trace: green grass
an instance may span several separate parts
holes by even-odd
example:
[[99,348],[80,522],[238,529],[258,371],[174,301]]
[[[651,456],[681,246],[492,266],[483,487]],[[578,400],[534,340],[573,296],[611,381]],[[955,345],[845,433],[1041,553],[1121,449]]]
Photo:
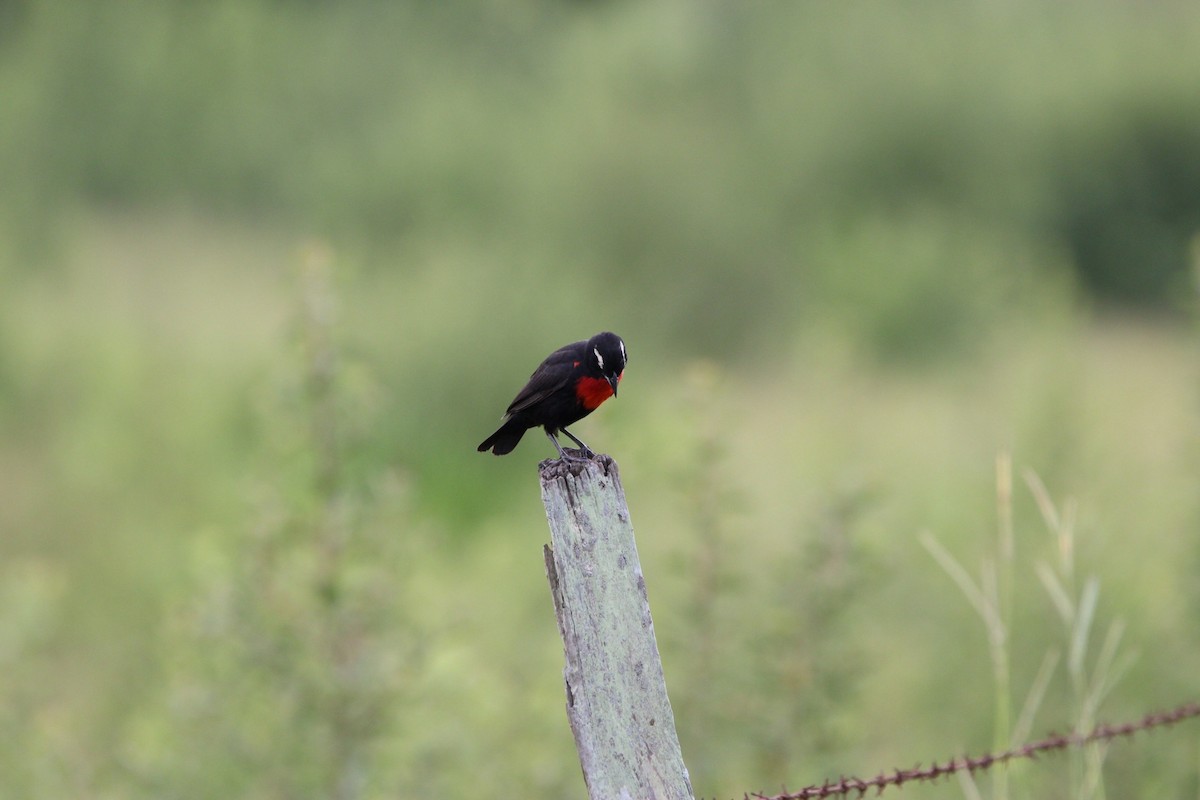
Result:
[[[355,311],[397,305],[430,321],[419,282],[382,292],[382,280],[338,268],[324,293],[339,354],[330,401],[313,405],[305,366],[299,246],[198,220],[95,216],[78,229],[74,257],[59,272],[27,277],[8,303],[4,358],[24,379],[5,395],[5,524],[0,632],[10,673],[3,726],[23,733],[0,767],[19,796],[51,796],[75,786],[127,796],[270,796],[280,791],[351,796],[469,795],[483,781],[505,795],[558,796],[581,791],[562,706],[559,647],[539,556],[546,534],[532,467],[549,453],[536,436],[503,461],[472,451],[511,389],[505,381],[457,394],[437,385],[429,363],[454,358],[489,375],[496,354],[521,366],[546,348],[529,335],[510,347],[466,347],[456,331],[476,310],[457,308],[419,342],[405,337],[423,323],[399,313],[393,338],[372,338],[385,325]],[[1092,718],[1121,719],[1188,698],[1200,650],[1187,622],[1195,612],[1195,436],[1197,376],[1191,329],[1141,320],[1081,317],[1046,325],[1004,324],[967,358],[891,367],[820,328],[803,330],[766,358],[736,364],[670,359],[661,345],[630,338],[632,360],[622,396],[583,424],[589,438],[619,458],[637,530],[677,720],[697,791],[714,797],[993,748],[994,696],[986,635],[918,539],[928,530],[970,570],[992,545],[998,523],[993,466],[997,453],[1012,452],[1016,474],[1036,470],[1056,504],[1073,497],[1075,581],[1094,574],[1103,586],[1082,665],[1093,664],[1109,621],[1124,621],[1123,648],[1141,655]],[[1065,653],[1058,610],[1028,568],[1014,573],[1008,646],[1014,719],[1048,649]],[[1167,757],[1173,733],[1111,747],[1104,780],[1112,797],[1154,784],[1176,794],[1196,779],[1189,756]],[[1039,504],[1017,481],[1010,509],[1020,558],[1057,563]],[[1081,695],[1068,676],[1051,679],[1029,731],[1062,730],[1082,718]],[[1021,767],[1018,784],[1035,793],[1073,791],[1067,758]],[[337,490],[315,485],[314,430],[335,422],[339,431]],[[197,263],[166,281],[159,263]]]

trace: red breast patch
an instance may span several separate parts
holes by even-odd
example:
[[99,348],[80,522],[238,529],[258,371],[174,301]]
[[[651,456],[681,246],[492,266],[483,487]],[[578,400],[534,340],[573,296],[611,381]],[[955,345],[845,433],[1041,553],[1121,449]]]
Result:
[[612,387],[606,379],[589,377],[584,376],[576,383],[576,394],[583,406],[590,411],[595,409],[607,399],[613,395]]

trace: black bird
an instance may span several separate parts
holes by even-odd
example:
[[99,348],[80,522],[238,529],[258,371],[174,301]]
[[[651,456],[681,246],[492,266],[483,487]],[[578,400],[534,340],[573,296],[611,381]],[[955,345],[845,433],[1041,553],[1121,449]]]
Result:
[[595,454],[583,442],[565,428],[591,413],[610,396],[615,396],[627,362],[627,353],[622,339],[612,332],[601,332],[585,341],[574,342],[553,352],[539,365],[508,407],[503,425],[477,447],[481,453],[490,450],[496,455],[503,455],[513,451],[528,428],[542,426],[562,459],[576,460],[576,456],[568,456],[555,435],[560,431],[578,445],[587,459]]

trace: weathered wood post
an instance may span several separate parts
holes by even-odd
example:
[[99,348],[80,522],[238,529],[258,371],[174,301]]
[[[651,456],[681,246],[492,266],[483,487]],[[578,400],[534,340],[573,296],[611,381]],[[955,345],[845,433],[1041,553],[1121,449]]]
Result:
[[551,531],[551,544],[544,548],[546,568],[564,648],[567,711],[591,800],[693,800],[692,786],[682,756],[666,688],[633,531],[616,463],[604,454],[585,462],[545,461],[540,465],[541,491]]

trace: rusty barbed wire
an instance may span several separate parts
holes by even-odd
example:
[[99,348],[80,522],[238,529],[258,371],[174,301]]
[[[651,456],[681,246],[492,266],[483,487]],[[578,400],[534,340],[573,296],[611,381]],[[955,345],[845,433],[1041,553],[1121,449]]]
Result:
[[933,781],[962,771],[975,772],[1020,759],[1034,759],[1040,754],[1059,751],[1072,747],[1080,747],[1096,742],[1131,736],[1138,732],[1173,725],[1191,718],[1200,717],[1200,702],[1191,702],[1166,711],[1148,713],[1139,720],[1117,724],[1100,724],[1085,734],[1074,733],[1062,735],[1050,733],[1046,738],[995,754],[955,757],[942,764],[934,762],[929,767],[916,766],[910,769],[896,769],[890,772],[883,772],[871,778],[843,777],[791,792],[784,790],[782,794],[746,793],[742,800],[806,800],[853,795],[860,798],[874,789],[876,796],[891,787],[900,787],[911,782]]

